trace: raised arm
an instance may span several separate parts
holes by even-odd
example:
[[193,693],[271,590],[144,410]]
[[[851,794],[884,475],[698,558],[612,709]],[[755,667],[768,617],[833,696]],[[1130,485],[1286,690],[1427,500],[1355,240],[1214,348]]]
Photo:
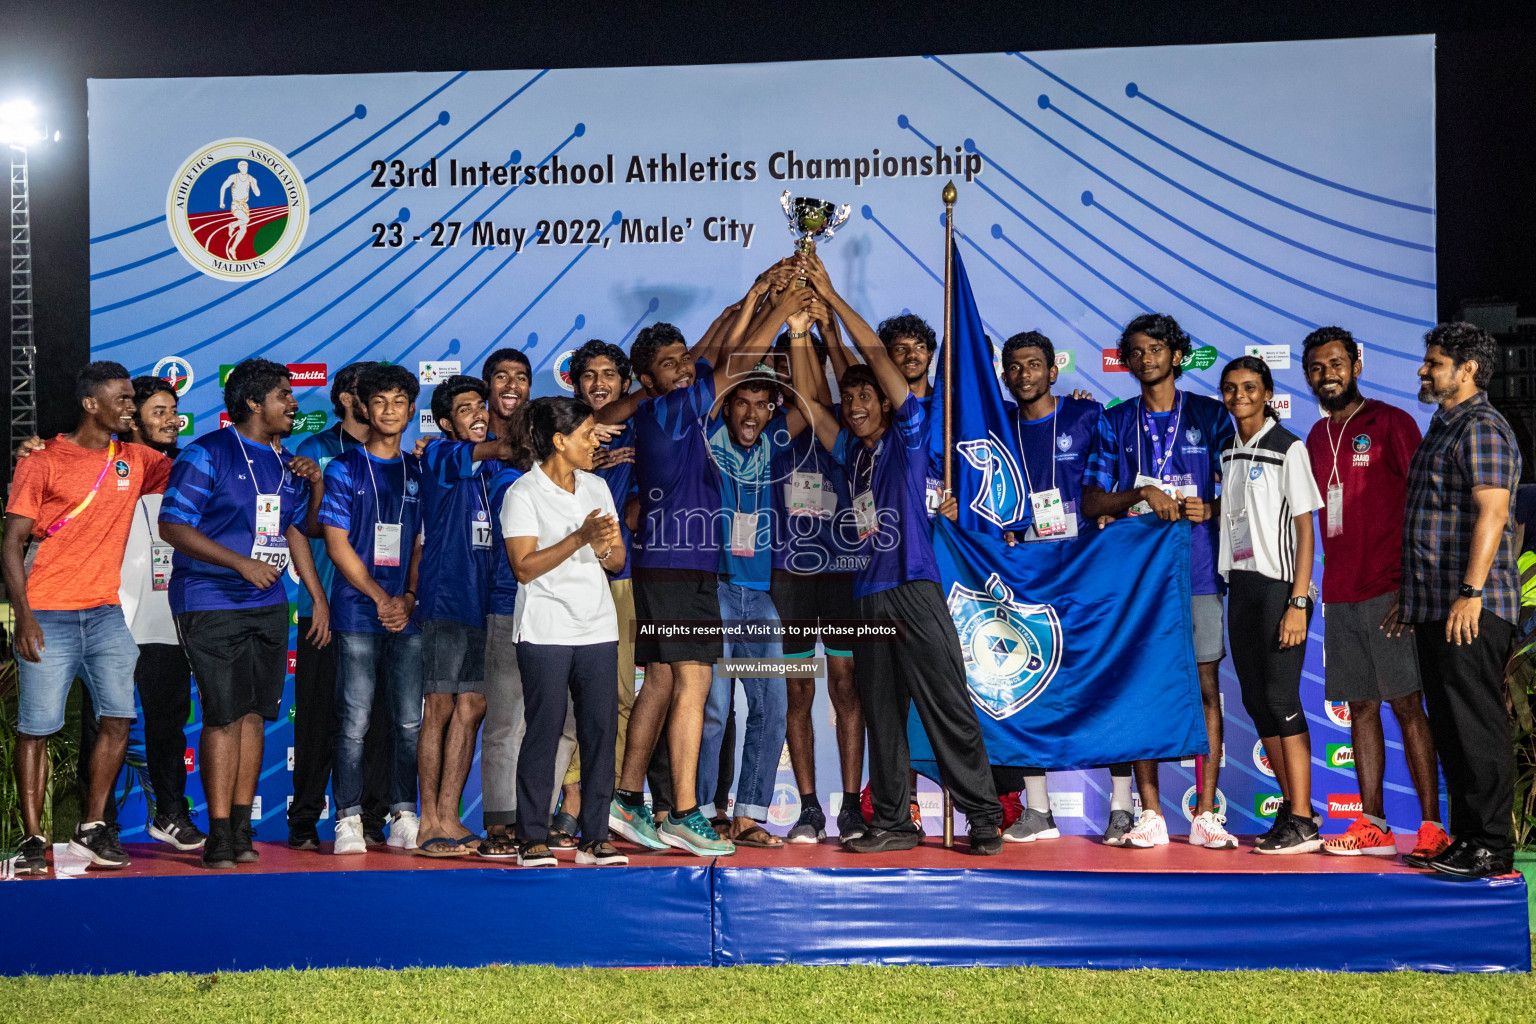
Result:
[[829,452],[834,449],[840,430],[840,426],[828,403],[822,401],[816,388],[816,378],[820,377],[824,385],[825,374],[818,374],[818,366],[810,340],[807,336],[790,339],[791,377],[794,391],[799,400],[797,404],[808,418],[819,442]]
[[815,297],[809,288],[785,290],[772,298],[765,317],[759,318],[754,328],[735,350],[722,353],[721,361],[715,365],[713,379],[715,394],[720,395],[727,389],[732,378],[744,374],[731,372],[732,361],[742,364],[750,363],[769,350],[782,327],[791,315],[807,309]]
[[808,253],[797,257],[797,267],[806,277],[809,285],[831,308],[844,323],[855,347],[869,365],[886,396],[897,410],[904,404],[910,392],[906,379],[890,359],[878,337],[863,318],[837,293],[824,266],[816,254]]

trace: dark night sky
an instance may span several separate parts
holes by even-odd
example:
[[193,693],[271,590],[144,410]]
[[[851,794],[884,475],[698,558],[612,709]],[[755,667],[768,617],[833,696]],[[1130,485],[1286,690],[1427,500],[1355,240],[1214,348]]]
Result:
[[957,0],[944,4],[715,4],[517,3],[481,4],[329,3],[304,14],[304,4],[158,2],[152,5],[0,0],[0,99],[23,94],[33,98],[65,139],[36,153],[32,165],[41,405],[45,433],[73,425],[72,377],[88,355],[86,78],[296,74],[734,62],[1434,33],[1437,37],[1438,278],[1441,316],[1450,316],[1462,298],[1498,295],[1523,302],[1522,313],[1536,313],[1536,180],[1536,5],[1322,2],[1276,4],[1063,2],[1006,5]]

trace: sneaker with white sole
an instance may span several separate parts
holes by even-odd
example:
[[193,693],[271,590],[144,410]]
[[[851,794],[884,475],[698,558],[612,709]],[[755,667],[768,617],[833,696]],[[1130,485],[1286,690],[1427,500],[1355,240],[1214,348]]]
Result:
[[845,843],[851,840],[860,838],[868,832],[869,827],[858,804],[845,801],[837,816],[837,825],[840,842]]
[[1224,828],[1226,817],[1210,811],[1196,816],[1192,823],[1189,838],[1189,845],[1215,850],[1234,849],[1238,848],[1239,840]]
[[418,815],[412,811],[400,811],[390,817],[388,847],[409,850],[417,849],[417,838],[420,824]]
[[1143,810],[1135,826],[1125,837],[1131,846],[1139,848],[1149,848],[1168,845],[1169,837],[1165,820],[1159,813],[1149,810]]
[[116,822],[98,821],[87,824],[79,824],[67,848],[69,853],[79,857],[88,859],[91,865],[111,869],[120,869],[129,865],[130,859],[121,847],[118,837],[118,826]]
[[1286,855],[1316,852],[1322,848],[1323,842],[1316,823],[1310,816],[1304,817],[1289,813],[1277,829],[1256,843],[1256,852],[1268,855]]
[[737,850],[733,842],[720,836],[701,813],[696,809],[680,821],[670,812],[658,831],[659,838],[666,844],[699,856],[722,856],[734,854]]
[[610,866],[623,866],[629,863],[628,857],[618,851],[607,841],[576,848],[575,863],[579,865]]
[[1128,844],[1127,836],[1134,827],[1135,821],[1131,811],[1124,809],[1115,809],[1110,811],[1106,828],[1102,840],[1103,844],[1114,847],[1122,847]]
[[662,841],[652,820],[650,809],[643,804],[628,804],[615,795],[610,805],[609,818],[610,829],[641,848],[651,850],[665,850],[669,845]]
[[825,825],[826,821],[824,811],[818,806],[804,806],[801,811],[799,818],[786,837],[786,842],[790,844],[815,844],[826,837]]
[[335,826],[335,840],[333,855],[366,854],[368,848],[364,836],[362,823],[360,815],[353,815],[338,819]]
[[165,815],[156,815],[148,825],[146,831],[151,837],[180,851],[201,850],[208,838],[193,822],[184,809],[179,813],[173,813]]
[[1040,840],[1061,838],[1051,811],[1043,812],[1026,807],[1016,821],[1003,834],[1004,841],[1011,843],[1024,843]]
[[1344,834],[1326,841],[1322,847],[1325,853],[1342,856],[1395,856],[1397,852],[1396,842],[1390,832],[1381,829],[1362,815],[1354,820]]

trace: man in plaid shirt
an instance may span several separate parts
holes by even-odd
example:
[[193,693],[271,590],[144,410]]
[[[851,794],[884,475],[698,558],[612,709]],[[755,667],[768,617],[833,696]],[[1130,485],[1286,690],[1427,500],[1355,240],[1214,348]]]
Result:
[[[1435,326],[1426,336],[1419,400],[1439,405],[1409,467],[1399,620],[1414,625],[1431,729],[1441,756],[1450,804],[1451,847],[1429,862],[1436,871],[1472,879],[1512,870],[1511,824],[1513,767],[1508,720],[1503,699],[1504,667],[1520,607],[1511,501],[1521,473],[1521,458],[1511,427],[1487,400],[1485,389],[1493,374],[1497,343],[1486,331],[1465,322]],[[1384,629],[1398,628],[1390,615]]]

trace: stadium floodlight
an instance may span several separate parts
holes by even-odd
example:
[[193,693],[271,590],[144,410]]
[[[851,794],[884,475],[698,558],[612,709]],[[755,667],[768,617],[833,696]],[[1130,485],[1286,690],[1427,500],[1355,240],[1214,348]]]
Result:
[[27,99],[15,99],[0,104],[0,143],[23,147],[43,142],[48,139],[48,134],[38,122],[36,107]]

